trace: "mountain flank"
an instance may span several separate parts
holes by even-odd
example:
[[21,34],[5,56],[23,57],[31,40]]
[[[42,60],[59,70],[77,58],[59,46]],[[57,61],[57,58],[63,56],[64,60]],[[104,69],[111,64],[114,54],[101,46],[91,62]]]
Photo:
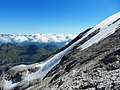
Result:
[[22,64],[14,67],[1,76],[0,81],[0,86],[1,90],[120,90],[120,18],[120,12],[119,12],[115,14],[114,14],[92,28],[90,28],[81,33],[67,45],[53,54],[42,62],[32,64],[28,65]]

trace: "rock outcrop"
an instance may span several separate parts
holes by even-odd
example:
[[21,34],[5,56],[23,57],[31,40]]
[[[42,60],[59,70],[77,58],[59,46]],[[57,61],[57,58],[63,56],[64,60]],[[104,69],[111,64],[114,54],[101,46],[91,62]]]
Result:
[[[43,63],[30,65],[26,66],[27,65],[19,66],[14,67],[11,69],[5,74],[0,78],[0,86],[1,90],[3,89],[20,90],[119,90],[120,88],[120,19],[117,17],[117,19],[113,20],[116,17],[114,17],[119,15],[120,18],[120,13],[113,17],[113,16],[99,24],[95,27],[87,30],[80,34],[66,46],[59,51],[58,50],[58,54],[53,55],[50,57],[45,61]],[[39,76],[43,75],[43,73],[45,77],[41,78],[37,76]],[[28,75],[30,75],[29,79],[24,78]],[[7,86],[12,85],[12,88]],[[59,60],[60,60],[60,62],[56,64]],[[104,23],[108,23],[106,24],[104,26]],[[50,71],[46,73],[45,71]],[[52,67],[52,69],[48,69]],[[35,79],[30,79],[33,78]]]

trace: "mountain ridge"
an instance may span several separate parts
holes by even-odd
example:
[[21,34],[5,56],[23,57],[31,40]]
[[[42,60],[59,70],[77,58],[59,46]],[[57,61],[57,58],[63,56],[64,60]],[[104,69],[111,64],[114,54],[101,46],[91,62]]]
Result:
[[44,47],[40,48],[34,45],[26,46],[18,46],[13,44],[7,43],[9,44],[2,44],[0,47],[0,76],[7,71],[12,67],[17,66],[15,65],[26,64],[31,64],[43,61],[48,57],[54,52],[60,48],[55,45],[47,45]]
[[[109,17],[99,24],[94,27],[87,30],[81,34],[79,34],[76,38],[71,41],[71,43],[62,50],[45,61],[37,64],[31,65],[34,70],[35,66],[39,68],[35,70],[32,72],[28,70],[31,68],[30,65],[21,65],[14,67],[8,72],[11,75],[6,74],[1,77],[1,88],[5,89],[22,90],[51,90],[96,90],[101,89],[99,90],[105,89],[110,90],[114,89],[119,90],[120,84],[119,86],[120,75],[119,77],[120,72],[119,68],[120,68],[120,39],[120,12],[117,13]],[[23,69],[22,71],[16,68],[20,68]],[[18,73],[20,75],[15,75]]]

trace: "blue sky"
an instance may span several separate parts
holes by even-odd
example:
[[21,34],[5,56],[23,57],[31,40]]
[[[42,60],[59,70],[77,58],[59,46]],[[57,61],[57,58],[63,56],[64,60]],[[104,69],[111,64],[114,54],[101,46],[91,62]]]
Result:
[[83,31],[89,27],[91,27],[97,24],[103,20],[111,15],[120,11],[120,0],[0,0],[0,33],[6,33],[25,34],[44,33],[52,33],[56,34],[58,33],[63,34],[67,34],[69,33],[74,34],[78,34],[82,31]]

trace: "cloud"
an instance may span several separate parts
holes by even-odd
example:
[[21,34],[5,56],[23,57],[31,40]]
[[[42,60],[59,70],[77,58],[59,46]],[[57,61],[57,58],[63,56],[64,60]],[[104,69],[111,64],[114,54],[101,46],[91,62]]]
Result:
[[48,43],[55,42],[53,43],[62,42],[67,42],[75,38],[76,36],[77,35],[67,34],[69,35],[57,34],[49,34],[51,33],[45,34],[41,34],[37,33],[39,34],[26,35],[22,35],[8,34],[0,34],[0,42],[5,43],[16,43],[31,42],[44,43]]

